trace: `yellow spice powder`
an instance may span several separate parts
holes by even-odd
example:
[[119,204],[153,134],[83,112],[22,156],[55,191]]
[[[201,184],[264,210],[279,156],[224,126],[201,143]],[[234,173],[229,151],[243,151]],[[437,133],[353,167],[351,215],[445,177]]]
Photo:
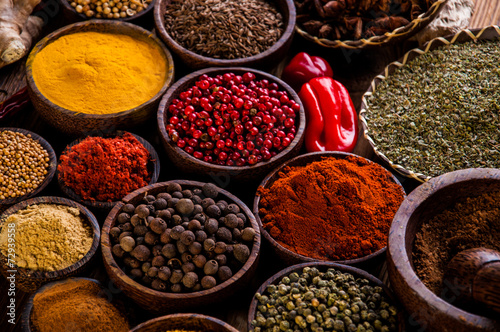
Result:
[[131,109],[140,105],[152,98],[160,91],[165,81],[167,69],[167,64],[159,47],[155,47],[126,35],[94,32],[81,32],[63,36],[46,46],[35,56],[32,67],[32,73],[36,85],[42,94],[55,104],[75,112],[91,114],[106,114],[115,113]]
[[[92,228],[83,221],[77,208],[53,204],[40,204],[29,206],[7,217],[4,222],[0,234],[0,249],[6,257],[9,250],[9,243],[15,244],[15,262],[18,267],[34,270],[45,271],[54,271],[69,267],[84,257],[91,247],[93,240]],[[9,242],[9,233],[10,229],[15,229],[15,242]]]

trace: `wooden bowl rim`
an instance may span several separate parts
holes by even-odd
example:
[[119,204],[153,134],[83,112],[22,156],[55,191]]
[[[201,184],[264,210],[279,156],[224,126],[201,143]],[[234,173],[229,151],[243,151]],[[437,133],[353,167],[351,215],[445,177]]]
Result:
[[[169,145],[176,154],[180,156],[183,160],[187,159],[196,164],[216,172],[229,172],[233,175],[243,171],[250,171],[264,168],[280,159],[287,156],[301,140],[305,130],[306,122],[305,110],[301,101],[297,94],[288,84],[272,74],[256,69],[244,67],[211,67],[198,70],[187,75],[179,80],[170,87],[162,98],[159,105],[157,118],[158,128],[165,143]],[[195,158],[176,145],[172,143],[166,130],[165,122],[167,119],[169,100],[176,98],[181,91],[179,91],[180,87],[189,82],[193,82],[200,76],[204,74],[210,74],[215,75],[224,72],[251,72],[279,85],[301,106],[298,112],[299,124],[297,128],[295,136],[290,145],[268,160],[260,162],[254,165],[236,166],[223,166],[206,162]]]
[[[294,252],[283,246],[274,239],[264,227],[259,212],[259,204],[261,195],[257,192],[254,199],[253,206],[253,212],[261,230],[262,236],[275,248],[285,255],[294,259],[295,260],[305,262],[331,262],[339,264],[352,265],[364,263],[382,255],[386,252],[387,246],[384,247],[368,255],[353,259],[335,260],[322,260],[302,255]],[[322,159],[322,157],[332,157],[338,159],[344,159],[349,156],[351,156],[368,161],[370,164],[374,164],[384,169],[395,183],[399,185],[403,192],[405,199],[406,197],[406,193],[402,185],[396,177],[384,167],[364,157],[351,153],[336,151],[326,151],[322,152],[313,152],[300,155],[289,160],[276,168],[265,177],[258,187],[267,188],[272,184],[271,179],[285,168],[291,164],[304,161],[306,165]]]
[[379,36],[373,36],[369,38],[364,38],[357,40],[331,40],[311,35],[296,24],[295,31],[304,38],[326,48],[364,49],[367,49],[386,45],[407,39],[428,25],[438,14],[448,0],[438,0],[429,7],[427,11],[419,15],[408,24]]
[[[156,0],[152,0],[150,4],[142,11],[133,15],[134,16],[129,16],[125,18],[121,18],[121,17],[116,19],[114,18],[111,19],[107,18],[100,18],[103,20],[118,21],[127,22],[131,22],[135,21],[153,10]],[[73,13],[81,19],[86,21],[96,19],[95,17],[88,18],[85,14],[76,12],[75,8],[73,8],[70,4],[68,0],[60,0],[59,2],[61,3],[65,10],[69,11]]]
[[[40,196],[25,200],[12,206],[3,212],[0,216],[0,227],[5,223],[5,218],[14,213],[31,205],[48,204],[63,205],[77,208],[81,213],[82,218],[87,224],[91,226],[93,234],[93,239],[91,247],[84,257],[68,267],[54,271],[44,271],[34,270],[18,267],[16,265],[16,271],[31,272],[28,279],[41,280],[39,281],[57,279],[65,275],[71,274],[89,262],[97,251],[100,241],[100,229],[98,221],[91,211],[84,206],[72,200],[65,198],[53,196]],[[5,257],[0,251],[0,257],[5,258]],[[3,265],[2,269],[6,267]]]
[[[209,57],[198,54],[185,48],[176,42],[168,33],[165,28],[163,18],[161,14],[161,8],[166,0],[159,0],[155,2],[154,11],[154,21],[156,30],[163,41],[175,52],[181,56],[186,56],[199,62],[206,63],[210,65],[231,66],[239,66],[246,63],[252,63],[266,58],[278,51],[281,45],[293,37],[296,24],[296,9],[293,0],[284,0],[286,5],[288,17],[288,21],[282,35],[271,47],[260,53],[249,57],[233,59],[222,59]],[[285,13],[280,12],[285,19]],[[272,4],[276,4],[276,0],[274,0]]]
[[454,35],[450,35],[433,39],[424,45],[423,49],[415,48],[409,51],[401,58],[387,65],[382,73],[376,76],[372,81],[367,91],[363,94],[360,109],[359,118],[362,128],[362,133],[365,138],[376,155],[387,165],[403,177],[416,180],[421,183],[428,181],[431,177],[413,170],[408,169],[403,166],[392,161],[382,152],[377,148],[374,141],[370,135],[368,121],[365,116],[369,111],[367,99],[376,91],[376,87],[384,80],[389,77],[395,69],[403,66],[418,56],[429,52],[439,47],[457,43],[469,42],[479,40],[487,40],[494,39],[483,35],[486,33],[494,33],[498,38],[500,35],[500,28],[497,26],[489,26],[481,29],[462,30]]
[[[263,294],[269,284],[275,284],[280,278],[293,272],[297,272],[302,271],[303,268],[308,267],[315,267],[321,270],[325,270],[331,268],[333,268],[343,273],[347,273],[351,274],[356,278],[361,278],[366,279],[371,283],[383,288],[385,295],[389,297],[393,304],[399,308],[399,312],[401,315],[401,307],[395,296],[387,285],[373,275],[364,270],[352,266],[330,261],[315,261],[311,262],[305,262],[287,267],[279,271],[270,277],[264,282],[260,286],[255,293]],[[255,317],[258,302],[254,295],[252,298],[248,313],[247,323],[248,331],[254,331],[251,322]],[[404,324],[401,318],[398,325]]]
[[9,131],[21,133],[25,135],[31,135],[31,138],[36,141],[41,145],[44,150],[46,150],[49,156],[49,164],[47,174],[44,179],[42,183],[36,188],[30,192],[24,195],[6,199],[0,200],[0,206],[5,205],[12,205],[35,196],[43,190],[51,181],[54,176],[57,166],[57,160],[56,155],[50,143],[41,136],[31,131],[25,129],[12,127],[0,127],[0,132],[5,131]]
[[[42,102],[58,112],[70,117],[78,116],[86,119],[109,120],[128,116],[143,109],[152,105],[163,95],[174,80],[174,61],[171,53],[157,37],[149,31],[137,25],[131,23],[115,20],[92,19],[87,21],[79,22],[64,26],[42,38],[32,49],[28,56],[26,63],[26,79],[29,86]],[[123,30],[133,31],[139,33],[143,38],[142,40],[154,45],[160,49],[164,56],[167,67],[165,81],[161,89],[151,98],[145,102],[131,109],[119,112],[104,114],[95,114],[83,113],[67,109],[56,104],[51,101],[40,92],[35,83],[32,73],[32,66],[36,56],[42,49],[59,38],[63,36],[75,33],[81,27],[85,28],[87,32],[99,32],[94,29],[100,26],[105,26],[114,28],[113,33],[129,35],[123,32]]]
[[[137,139],[150,154],[151,159],[148,162],[153,168],[149,185],[156,183],[158,179],[160,171],[160,162],[158,154],[152,145],[145,139],[133,133],[126,131],[119,130],[111,133],[98,133],[81,137],[67,145],[64,150],[63,153],[88,137],[110,137],[121,136],[126,133],[129,133]],[[73,200],[92,208],[97,208],[109,210],[121,200],[110,202],[84,200],[69,187],[65,185],[61,177],[61,173],[57,170],[57,179],[59,187],[63,192]]]
[[178,313],[166,315],[151,319],[140,324],[131,329],[130,332],[137,332],[144,328],[148,327],[149,325],[154,323],[161,322],[168,323],[169,320],[178,318],[185,319],[193,319],[202,321],[203,320],[207,320],[219,325],[225,329],[229,332],[235,332],[239,331],[229,324],[217,318],[210,316],[201,314],[193,313]]
[[153,189],[163,188],[172,183],[177,183],[183,186],[200,188],[207,182],[203,182],[188,180],[171,180],[146,186],[136,190],[123,198],[120,204],[115,205],[107,217],[102,228],[101,243],[101,247],[104,264],[108,266],[114,275],[126,284],[126,288],[133,288],[137,289],[146,296],[153,297],[163,300],[188,300],[200,297],[215,295],[221,290],[237,281],[245,274],[247,273],[251,266],[257,263],[260,255],[261,239],[261,234],[259,226],[251,210],[247,207],[245,203],[229,192],[217,186],[219,195],[223,195],[227,199],[238,205],[247,216],[249,224],[255,229],[256,233],[248,260],[245,263],[231,278],[209,289],[196,292],[184,293],[175,293],[158,291],[143,285],[133,280],[128,276],[123,271],[115,260],[111,251],[111,242],[109,236],[109,232],[115,220],[123,205],[129,202],[138,196],[144,194]]
[[[492,319],[467,312],[447,302],[439,297],[426,287],[415,272],[411,263],[412,259],[408,255],[406,244],[407,229],[408,227],[410,216],[425,202],[436,198],[439,192],[450,185],[455,185],[476,180],[491,180],[497,182],[500,189],[500,169],[488,168],[475,168],[454,171],[432,178],[412,191],[403,202],[396,214],[389,233],[387,253],[391,260],[401,262],[405,265],[395,263],[395,268],[406,285],[412,289],[412,296],[416,296],[425,300],[431,309],[453,317],[465,323],[486,327],[498,327],[498,322]],[[407,283],[412,282],[412,287]]]

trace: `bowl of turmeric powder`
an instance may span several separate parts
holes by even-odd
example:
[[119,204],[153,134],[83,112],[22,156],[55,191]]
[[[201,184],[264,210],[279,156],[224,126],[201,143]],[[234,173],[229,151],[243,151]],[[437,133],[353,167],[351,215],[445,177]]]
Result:
[[105,20],[93,20],[68,25],[50,34],[37,43],[29,55],[26,66],[26,72],[28,91],[36,111],[51,125],[65,134],[76,136],[81,136],[93,132],[108,132],[117,129],[125,129],[143,123],[156,111],[161,97],[174,80],[174,63],[170,52],[151,32],[131,23]]

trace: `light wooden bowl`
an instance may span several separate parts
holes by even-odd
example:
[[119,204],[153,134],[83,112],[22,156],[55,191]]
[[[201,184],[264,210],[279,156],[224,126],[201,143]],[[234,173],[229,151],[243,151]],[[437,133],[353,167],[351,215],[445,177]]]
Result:
[[[26,74],[28,91],[36,111],[51,125],[60,131],[73,136],[80,136],[95,132],[103,132],[110,131],[120,128],[124,129],[144,123],[157,109],[160,98],[171,84],[174,78],[174,64],[170,51],[151,32],[130,23],[118,21],[104,20],[91,20],[66,26],[50,34],[38,42],[30,53],[26,65]],[[33,61],[38,53],[46,46],[62,36],[80,32],[90,32],[117,33],[127,35],[160,49],[163,55],[163,59],[167,64],[168,71],[162,89],[150,100],[134,108],[121,112],[109,114],[90,114],[80,113],[60,107],[49,100],[39,91],[33,79],[32,70]]]
[[[391,300],[396,307],[400,307],[391,290],[380,280],[374,276],[363,270],[355,267],[331,262],[318,261],[314,262],[308,262],[290,266],[278,272],[265,281],[258,289],[256,293],[265,294],[267,286],[273,284],[277,285],[281,280],[285,276],[295,272],[301,273],[304,267],[315,267],[322,271],[327,271],[330,267],[343,273],[350,273],[356,278],[363,278],[368,280],[373,285],[382,287],[386,296]],[[247,323],[248,331],[253,331],[254,327],[251,325],[251,321],[255,318],[257,310],[258,302],[254,295],[252,299],[249,310]],[[402,312],[400,311],[398,315],[398,331],[404,331],[404,321]]]
[[[253,69],[240,67],[232,68],[208,68],[197,71],[187,75],[175,83],[162,98],[158,111],[157,119],[163,145],[168,156],[174,165],[183,172],[193,174],[207,174],[228,175],[231,181],[240,182],[260,181],[268,172],[282,163],[286,160],[295,156],[299,153],[303,143],[306,120],[304,108],[296,92],[287,84],[278,78],[265,72]],[[297,129],[295,137],[289,146],[267,161],[258,163],[250,166],[222,166],[206,162],[195,158],[176,145],[170,138],[167,132],[165,123],[169,120],[168,108],[174,98],[178,98],[179,94],[193,85],[196,80],[203,74],[212,75],[222,74],[227,72],[233,72],[240,75],[246,72],[251,72],[255,74],[257,79],[265,79],[277,83],[280,89],[286,91],[291,98],[301,106],[299,114],[295,119]]]
[[500,169],[479,169],[475,168],[452,172],[433,178],[418,187],[407,197],[394,217],[389,236],[387,261],[390,283],[396,295],[407,310],[416,326],[422,330],[448,332],[463,331],[475,332],[494,331],[500,331],[500,321],[469,313],[456,307],[437,296],[423,284],[414,271],[412,260],[412,254],[415,237],[422,225],[438,214],[453,207],[457,201],[469,197],[475,197],[488,192],[498,191],[500,187]]
[[175,180],[173,181],[159,183],[141,188],[128,195],[112,209],[105,222],[102,229],[101,246],[104,265],[109,276],[115,285],[140,306],[152,312],[159,313],[167,313],[214,304],[227,299],[248,285],[256,271],[260,254],[261,237],[259,227],[250,209],[239,199],[225,190],[219,188],[219,196],[227,201],[237,204],[248,219],[249,224],[255,229],[256,233],[248,260],[231,278],[210,289],[189,293],[173,293],[157,291],[133,280],[120,268],[111,251],[112,246],[109,234],[110,229],[114,226],[123,206],[128,203],[137,204],[147,195],[155,195],[164,191],[168,184],[174,182],[179,184],[184,188],[190,189],[202,187],[204,183],[200,182],[184,180]]
[[249,67],[264,68],[268,69],[282,61],[286,56],[292,42],[296,19],[296,10],[293,0],[275,0],[274,2],[281,13],[283,18],[285,27],[283,34],[275,44],[263,52],[256,55],[244,58],[232,59],[220,59],[203,56],[189,50],[178,44],[167,32],[165,28],[163,19],[165,15],[167,5],[171,3],[171,0],[158,0],[155,5],[154,13],[155,27],[160,37],[171,50],[189,67],[195,69],[210,67]]
[[[88,207],[109,212],[118,201],[109,202],[84,200],[71,188],[65,185],[60,172],[58,170],[57,175],[57,179],[59,187],[68,197]],[[151,179],[148,184],[150,185],[156,183],[158,179],[160,170],[160,162],[159,157],[155,149],[148,141],[137,135],[131,133],[148,151],[151,157],[148,163],[148,170],[151,175]],[[122,136],[125,132],[123,131],[117,131],[110,134],[90,135],[92,136],[105,137],[112,137],[117,135]],[[74,141],[65,148],[66,151],[86,138],[81,138]]]
[[54,151],[51,145],[43,138],[37,134],[33,132],[23,129],[19,128],[3,127],[0,131],[7,131],[17,132],[21,133],[25,135],[31,135],[31,138],[38,142],[48,153],[50,159],[48,168],[47,173],[44,180],[37,188],[30,192],[22,196],[15,197],[6,199],[0,200],[0,206],[6,206],[16,204],[22,201],[37,195],[50,183],[56,171],[57,159]]
[[[304,256],[286,248],[275,240],[263,226],[261,217],[259,213],[260,208],[259,204],[261,196],[257,193],[254,200],[253,207],[253,211],[260,228],[263,237],[270,246],[274,255],[281,261],[288,265],[298,264],[302,263],[320,261],[319,259]],[[282,164],[265,177],[259,187],[268,188],[279,178],[279,173],[286,167],[305,166],[313,162],[322,160],[325,157],[332,157],[340,159],[344,159],[348,156],[353,156],[367,160],[371,163],[374,163],[363,157],[349,153],[339,152],[314,152],[298,156]],[[365,267],[373,266],[379,263],[384,259],[384,255],[386,251],[386,246],[369,255],[353,259],[342,260],[334,261],[335,263]],[[404,193],[404,190],[397,178],[387,170],[387,176],[394,182],[399,185]]]
[[[385,68],[383,72],[375,77],[371,83],[369,88],[362,97],[361,108],[359,115],[359,121],[361,124],[361,130],[363,137],[369,144],[370,148],[387,166],[403,176],[417,181],[421,183],[429,180],[431,176],[422,173],[417,169],[407,169],[405,165],[401,165],[385,156],[383,152],[379,150],[370,135],[370,131],[369,120],[367,120],[367,115],[370,111],[367,100],[376,90],[380,83],[391,76],[397,68],[401,67],[422,54],[427,53],[437,48],[452,44],[468,42],[479,40],[492,40],[500,37],[500,29],[496,26],[492,26],[481,29],[463,30],[454,35],[436,38],[424,45],[423,49],[416,48],[408,52],[399,60],[391,63]],[[400,135],[406,134],[401,131]]]
[[161,332],[177,330],[186,330],[204,332],[235,332],[239,331],[227,323],[226,323],[216,318],[199,314],[184,313],[180,314],[174,314],[155,318],[140,324],[131,330],[130,332]]
[[[23,201],[7,209],[0,217],[0,228],[4,225],[6,217],[14,213],[31,205],[42,204],[53,204],[64,205],[77,208],[80,210],[82,218],[86,223],[92,227],[93,233],[93,240],[91,248],[83,258],[69,267],[55,271],[36,271],[24,268],[16,267],[15,279],[16,287],[25,292],[33,292],[45,284],[72,276],[78,275],[85,271],[91,264],[99,245],[100,237],[100,228],[97,220],[93,214],[86,208],[78,203],[64,198],[49,196],[42,196]],[[13,269],[8,264],[8,259],[0,252],[0,272],[4,277],[11,276],[8,271]]]

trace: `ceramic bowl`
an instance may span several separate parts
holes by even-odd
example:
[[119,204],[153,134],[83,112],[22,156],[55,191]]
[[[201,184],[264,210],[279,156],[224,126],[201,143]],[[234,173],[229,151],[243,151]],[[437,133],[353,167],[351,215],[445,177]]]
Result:
[[158,291],[143,285],[135,281],[122,270],[112,254],[112,245],[109,233],[110,229],[117,223],[116,218],[122,211],[123,206],[127,203],[137,204],[147,195],[155,195],[165,191],[169,183],[174,182],[179,184],[185,189],[201,188],[205,183],[185,180],[175,180],[167,182],[163,182],[141,188],[128,195],[111,210],[103,226],[101,243],[104,265],[109,276],[115,285],[140,306],[151,312],[160,313],[171,313],[214,304],[226,300],[248,285],[256,271],[260,253],[260,245],[261,241],[259,228],[255,218],[248,207],[239,199],[223,189],[218,188],[219,198],[224,199],[229,203],[236,203],[248,219],[247,221],[256,231],[249,257],[245,264],[229,279],[209,289],[190,293],[175,293]]
[[426,287],[416,274],[413,264],[413,252],[415,237],[422,225],[430,220],[435,216],[451,208],[459,201],[468,197],[476,197],[482,194],[500,190],[500,169],[479,169],[475,168],[451,172],[431,179],[411,192],[402,204],[394,218],[389,235],[387,262],[390,282],[395,294],[411,316],[411,321],[415,323],[415,327],[421,330],[449,332],[461,331],[480,332],[500,330],[500,321],[467,312],[447,302]]
[[[239,67],[233,68],[209,68],[200,70],[187,75],[175,83],[167,92],[161,100],[157,116],[158,126],[164,148],[168,156],[174,165],[183,172],[190,174],[221,175],[227,175],[230,180],[237,183],[255,181],[260,181],[268,172],[288,159],[297,155],[302,147],[306,120],[303,106],[296,92],[288,85],[278,78],[265,72],[252,69]],[[267,161],[261,162],[254,165],[244,166],[222,166],[210,163],[197,159],[180,148],[175,144],[169,136],[166,129],[166,124],[169,119],[168,108],[174,99],[178,98],[180,93],[192,86],[202,74],[213,76],[227,72],[233,72],[238,75],[242,75],[246,72],[251,72],[255,74],[257,80],[261,79],[265,79],[278,84],[280,90],[286,91],[291,98],[301,106],[300,110],[295,119],[297,128],[295,137],[289,146]]]
[[[30,98],[36,110],[44,120],[61,132],[74,136],[81,136],[97,132],[109,132],[117,128],[124,129],[144,123],[157,109],[160,98],[171,84],[174,78],[174,64],[170,51],[163,45],[161,41],[148,31],[138,26],[126,22],[106,20],[93,20],[71,24],[61,28],[45,37],[36,44],[28,57],[26,68],[27,85]],[[33,78],[32,71],[33,62],[37,54],[45,47],[54,41],[63,36],[80,32],[102,32],[127,35],[161,50],[163,59],[167,64],[167,71],[165,81],[160,91],[148,101],[129,110],[110,114],[86,114],[66,109],[55,104],[46,98],[38,89]]]
[[179,330],[188,330],[204,332],[237,332],[238,330],[226,323],[216,318],[200,314],[184,313],[179,314],[173,314],[152,319],[136,326],[129,332],[159,332]]
[[24,195],[16,197],[0,200],[0,212],[2,206],[6,207],[7,206],[15,204],[32,197],[40,193],[51,181],[56,171],[57,159],[54,151],[51,145],[43,138],[37,134],[33,132],[24,129],[18,128],[2,127],[0,131],[8,130],[9,131],[21,133],[25,135],[31,135],[31,138],[38,142],[48,153],[50,159],[48,169],[45,178],[41,184],[36,188],[30,192]]
[[295,6],[293,0],[275,0],[274,2],[281,13],[284,20],[284,30],[283,34],[275,44],[263,52],[253,56],[243,58],[231,59],[218,59],[200,55],[189,50],[178,44],[167,32],[164,25],[164,18],[166,10],[166,6],[171,3],[171,0],[158,0],[155,5],[154,17],[155,21],[155,27],[160,37],[171,50],[189,67],[195,69],[210,67],[245,67],[270,68],[282,61],[291,45],[294,31],[296,16]]
[[[94,209],[109,211],[118,201],[109,202],[84,200],[71,188],[65,185],[60,172],[58,170],[57,175],[57,179],[59,187],[68,197],[90,208],[96,208]],[[147,166],[151,179],[148,184],[150,185],[156,183],[158,179],[160,170],[160,163],[158,155],[153,146],[147,141],[138,135],[132,134],[146,149],[150,154],[150,159]],[[86,138],[81,138],[72,142],[66,147],[65,151],[67,151]],[[116,135],[122,136],[125,132],[121,131],[117,131],[110,135],[94,135],[92,136],[107,137],[112,137]]]
[[78,275],[88,269],[92,262],[99,245],[100,237],[100,228],[97,220],[93,214],[85,207],[76,202],[64,198],[49,196],[42,196],[23,201],[7,209],[0,217],[0,229],[5,226],[5,219],[10,215],[31,205],[44,204],[50,204],[65,205],[70,207],[74,207],[80,210],[83,220],[92,227],[93,235],[93,240],[91,248],[83,258],[69,267],[55,271],[37,271],[8,265],[12,262],[0,252],[0,272],[5,277],[10,277],[11,273],[8,271],[16,270],[15,275],[15,283],[16,287],[25,292],[33,292],[44,284],[55,281]]

